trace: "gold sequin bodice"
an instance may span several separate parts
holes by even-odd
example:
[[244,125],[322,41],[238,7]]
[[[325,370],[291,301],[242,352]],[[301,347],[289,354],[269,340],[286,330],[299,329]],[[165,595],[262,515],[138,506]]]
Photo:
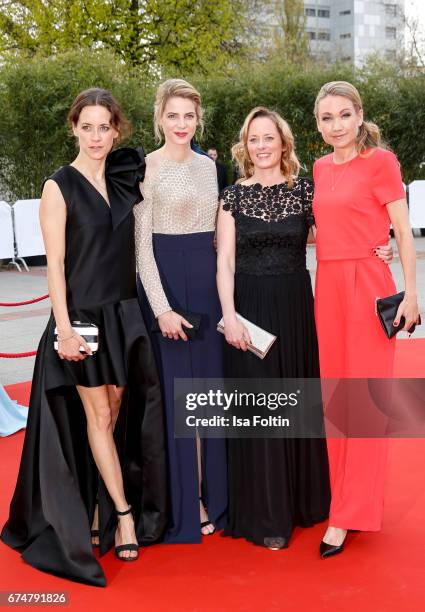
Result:
[[134,208],[137,268],[144,288],[153,311],[156,317],[171,309],[163,289],[152,249],[152,234],[156,233],[174,235],[214,231],[216,214],[218,204],[217,197],[218,193],[216,168],[214,163],[210,158],[195,153],[193,158],[184,162],[177,162],[163,157],[155,174],[142,185],[144,200]]

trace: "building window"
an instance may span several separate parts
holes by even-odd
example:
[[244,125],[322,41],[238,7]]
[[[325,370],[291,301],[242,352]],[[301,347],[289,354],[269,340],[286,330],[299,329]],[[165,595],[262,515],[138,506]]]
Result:
[[325,18],[330,18],[330,10],[326,9],[318,9],[318,17]]
[[309,40],[316,40],[316,32],[314,31],[308,31],[307,34],[309,38]]
[[316,15],[316,10],[313,8],[306,8],[305,11],[305,15],[308,17],[315,17]]
[[330,33],[331,32],[319,32],[317,36],[318,40],[321,40],[330,41],[331,38]]
[[397,5],[395,4],[385,4],[385,13],[388,15],[396,17],[397,15]]
[[351,33],[340,34],[340,39],[347,39],[351,38]]
[[347,9],[348,10],[343,10],[339,12],[339,15],[342,16],[349,15],[351,14],[351,10]]
[[396,51],[394,50],[386,50],[385,52],[385,56],[387,60],[392,61],[396,60]]
[[385,31],[386,38],[396,39],[397,35],[397,29],[394,27],[387,27],[386,26]]

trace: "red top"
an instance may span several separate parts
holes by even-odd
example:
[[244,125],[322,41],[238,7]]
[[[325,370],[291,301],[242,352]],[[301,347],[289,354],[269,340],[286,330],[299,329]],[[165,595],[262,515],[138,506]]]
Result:
[[370,257],[373,253],[373,248],[379,245],[387,244],[390,226],[390,220],[385,204],[405,198],[405,194],[399,164],[395,155],[391,152],[377,147],[369,157],[359,155],[350,161],[342,164],[334,164],[332,154],[326,155],[315,162],[313,169],[315,192],[313,203],[313,210],[317,229],[316,252],[318,260],[355,259]]

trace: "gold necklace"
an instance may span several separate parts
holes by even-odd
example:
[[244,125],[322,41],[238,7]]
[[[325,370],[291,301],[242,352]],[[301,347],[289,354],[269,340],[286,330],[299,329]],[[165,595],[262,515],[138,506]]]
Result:
[[97,189],[101,194],[109,205],[108,198],[108,193],[106,185],[106,182],[102,183],[101,183],[96,179],[93,177],[86,174],[80,170],[80,173],[85,177],[87,181],[91,183],[93,187]]
[[339,175],[335,181],[334,171],[334,167],[335,163],[332,159],[331,164],[331,191],[334,192],[337,185],[343,177],[345,174],[352,161],[358,156],[356,154],[356,156],[352,158],[352,159],[345,163],[345,167]]

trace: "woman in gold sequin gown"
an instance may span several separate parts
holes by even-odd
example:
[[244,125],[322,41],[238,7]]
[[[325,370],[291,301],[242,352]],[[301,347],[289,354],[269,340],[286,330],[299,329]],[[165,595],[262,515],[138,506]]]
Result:
[[[216,254],[214,246],[214,232],[217,207],[217,178],[215,166],[210,158],[192,151],[190,144],[198,125],[202,124],[202,112],[199,93],[185,81],[171,78],[158,89],[155,107],[155,126],[158,138],[164,136],[165,144],[147,157],[147,172],[143,187],[144,205],[136,209],[136,253],[139,276],[139,298],[149,329],[157,321],[161,333],[152,334],[161,376],[166,414],[170,495],[170,521],[165,541],[176,543],[199,543],[202,535],[208,535],[224,524],[227,500],[225,440],[174,439],[174,378],[218,378],[222,376],[222,339],[215,329],[221,315],[216,285]],[[188,323],[176,310],[202,314],[201,326],[194,340],[188,341],[184,330]]]

